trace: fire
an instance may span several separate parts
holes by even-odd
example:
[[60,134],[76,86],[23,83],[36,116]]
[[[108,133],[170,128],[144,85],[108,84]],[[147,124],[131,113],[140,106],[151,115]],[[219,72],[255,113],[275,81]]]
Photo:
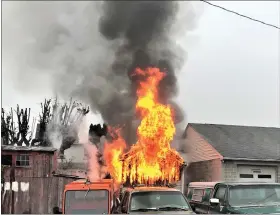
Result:
[[180,171],[180,167],[183,163],[183,160],[180,156],[177,151],[171,148],[170,143],[173,139],[175,132],[175,127],[172,115],[172,111],[170,106],[162,104],[158,101],[158,83],[164,78],[165,73],[161,72],[159,68],[147,68],[146,70],[136,69],[134,75],[143,76],[144,80],[139,83],[139,87],[137,90],[138,99],[136,103],[136,111],[139,112],[141,118],[141,122],[137,130],[138,141],[136,142],[126,154],[123,154],[125,147],[125,142],[120,136],[111,144],[107,143],[105,146],[105,160],[110,173],[117,182],[126,182],[127,180],[131,183],[138,183],[153,184],[159,181],[175,182],[179,180]]
[[[120,183],[122,180],[122,163],[120,162],[120,158],[124,152],[125,148],[126,148],[126,144],[124,140],[121,136],[120,134],[120,130],[119,129],[115,131],[117,138],[114,139],[113,143],[109,144],[110,143],[105,143],[104,148],[104,156],[107,166],[107,170],[112,176],[116,181],[116,182]],[[112,133],[111,128],[109,128],[109,132]]]

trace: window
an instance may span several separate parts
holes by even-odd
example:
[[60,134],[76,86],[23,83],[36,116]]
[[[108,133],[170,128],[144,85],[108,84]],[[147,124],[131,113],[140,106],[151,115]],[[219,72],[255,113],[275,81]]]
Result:
[[212,191],[212,189],[210,188],[206,188],[204,192],[204,195],[202,201],[206,203],[209,203],[210,198]]
[[271,175],[263,175],[259,174],[258,177],[258,178],[265,179],[271,179]]
[[16,166],[23,167],[28,167],[30,165],[29,160],[29,158],[30,156],[26,154],[20,154],[22,155],[17,155],[16,160]]
[[2,155],[1,158],[1,164],[3,165],[12,166],[12,155]]
[[278,185],[256,184],[258,185],[240,185],[234,186],[229,189],[229,204],[232,206],[238,206],[257,205],[264,204],[268,206],[268,205],[272,205],[280,202],[280,186]]
[[65,199],[65,203],[64,207],[65,207],[66,214],[108,214],[109,208],[108,209],[109,198],[109,194],[108,190],[70,190],[66,192]]
[[187,196],[188,201],[189,200],[191,200],[193,192],[193,188],[189,188]]
[[219,187],[215,194],[214,198],[216,198],[220,200],[220,203],[224,203],[224,200],[226,189],[225,187]]
[[253,178],[253,174],[240,174],[240,178]]
[[204,194],[204,190],[202,189],[194,189],[192,197],[192,200],[195,201],[201,202],[202,200],[202,198]]
[[140,192],[133,192],[131,195],[130,211],[136,211],[140,209],[154,208],[158,208],[165,207],[169,205],[173,205],[174,207],[178,207],[183,208],[187,210],[190,208],[187,201],[182,193],[178,191],[142,191]]

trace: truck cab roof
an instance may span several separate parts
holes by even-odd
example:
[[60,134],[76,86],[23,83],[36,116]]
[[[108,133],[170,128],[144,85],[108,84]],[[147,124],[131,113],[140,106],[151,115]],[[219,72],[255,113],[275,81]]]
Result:
[[82,189],[88,189],[89,187],[95,189],[113,189],[113,180],[111,179],[104,179],[97,181],[92,182],[86,179],[81,179],[72,182],[66,185],[65,186],[65,190],[77,190],[77,188]]

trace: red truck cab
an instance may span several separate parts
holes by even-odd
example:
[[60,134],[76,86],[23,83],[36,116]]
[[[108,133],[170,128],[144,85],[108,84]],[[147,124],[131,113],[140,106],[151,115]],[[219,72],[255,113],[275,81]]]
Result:
[[114,202],[114,185],[112,179],[104,179],[99,181],[91,182],[85,179],[74,181],[66,185],[64,190],[63,197],[62,210],[62,214],[110,214],[112,210]]

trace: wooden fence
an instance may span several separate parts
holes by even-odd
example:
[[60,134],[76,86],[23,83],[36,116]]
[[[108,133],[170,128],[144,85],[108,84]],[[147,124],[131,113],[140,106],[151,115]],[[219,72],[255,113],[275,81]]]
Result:
[[2,186],[1,201],[1,213],[8,214],[22,214],[23,212],[27,212],[33,214],[52,214],[52,210],[54,206],[61,207],[63,190],[64,190],[64,185],[74,180],[74,179],[65,178],[61,177],[39,177],[35,178],[27,177],[22,177],[11,183],[6,181]]

